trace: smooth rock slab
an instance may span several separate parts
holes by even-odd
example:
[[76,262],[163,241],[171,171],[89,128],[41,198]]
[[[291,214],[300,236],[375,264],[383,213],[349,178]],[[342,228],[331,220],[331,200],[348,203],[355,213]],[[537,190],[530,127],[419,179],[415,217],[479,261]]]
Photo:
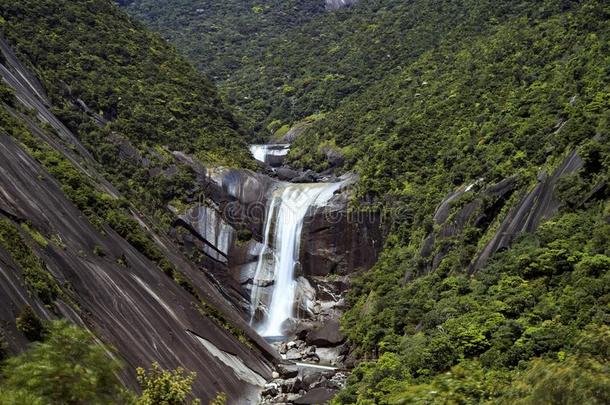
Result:
[[308,344],[323,347],[337,346],[338,345],[345,341],[345,336],[340,330],[340,326],[338,320],[328,320],[321,328],[313,330],[309,333],[306,340]]

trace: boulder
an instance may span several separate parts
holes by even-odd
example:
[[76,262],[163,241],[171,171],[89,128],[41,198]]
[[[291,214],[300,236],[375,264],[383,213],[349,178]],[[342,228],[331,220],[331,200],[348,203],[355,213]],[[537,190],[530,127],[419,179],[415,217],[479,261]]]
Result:
[[306,368],[302,370],[302,381],[304,386],[307,387],[313,388],[312,386],[319,382],[323,380],[331,379],[336,372],[333,370],[325,370],[310,368]]
[[291,169],[284,167],[283,167],[276,169],[275,172],[279,180],[284,181],[291,181],[299,176],[299,173]]
[[303,350],[303,354],[306,356],[315,354],[316,352],[316,347],[314,346],[309,346],[304,349],[306,350]]
[[317,181],[318,179],[318,174],[311,170],[308,170],[299,176],[292,179],[292,182],[297,183],[313,183]]
[[309,345],[314,345],[322,347],[330,347],[339,345],[345,341],[345,335],[340,330],[340,326],[338,320],[328,320],[321,328],[313,330],[308,334],[306,340]]
[[338,166],[342,165],[344,161],[344,157],[340,150],[335,149],[337,148],[324,147],[322,150],[322,154],[323,152],[328,163],[330,168],[338,167]]
[[288,350],[287,344],[285,342],[281,342],[278,348],[278,352],[281,354],[286,354],[286,353]]
[[302,353],[298,350],[294,348],[290,349],[286,352],[285,357],[288,360],[301,360],[303,357]]
[[305,121],[303,121],[298,123],[291,127],[289,131],[284,134],[281,138],[276,140],[280,143],[292,143],[306,131],[311,125],[311,124]]
[[292,364],[279,364],[277,367],[277,373],[278,371],[280,377],[284,379],[287,379],[297,377],[299,373],[299,370],[297,366]]
[[262,396],[275,396],[279,394],[279,389],[278,384],[274,383],[269,383],[267,384],[266,384],[262,392]]
[[316,294],[316,290],[305,277],[298,277],[296,281],[295,296],[295,304],[299,318],[313,318],[315,314]]
[[305,355],[304,354],[303,361],[305,361],[311,363],[319,363],[320,361],[320,357],[315,353],[310,353]]
[[293,404],[302,405],[323,404],[331,400],[336,394],[337,390],[320,387],[311,390],[304,395],[295,400]]

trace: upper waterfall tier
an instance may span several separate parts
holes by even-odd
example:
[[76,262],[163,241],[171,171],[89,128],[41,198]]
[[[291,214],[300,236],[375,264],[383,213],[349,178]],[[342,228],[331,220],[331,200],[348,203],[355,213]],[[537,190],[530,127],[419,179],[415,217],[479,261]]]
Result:
[[[260,334],[264,336],[277,336],[282,335],[282,323],[286,320],[294,317],[295,281],[295,270],[299,262],[301,234],[304,219],[310,208],[324,205],[331,199],[333,195],[343,184],[342,182],[332,183],[298,184],[284,183],[275,191],[269,203],[265,219],[264,252],[259,256],[251,299],[252,310],[253,316],[257,306],[262,305],[268,308],[264,318],[257,328]],[[271,294],[265,293],[266,289],[260,287],[273,285]]]
[[256,160],[270,165],[271,166],[278,166],[282,164],[285,157],[288,154],[290,146],[289,144],[254,144],[250,146],[250,151]]

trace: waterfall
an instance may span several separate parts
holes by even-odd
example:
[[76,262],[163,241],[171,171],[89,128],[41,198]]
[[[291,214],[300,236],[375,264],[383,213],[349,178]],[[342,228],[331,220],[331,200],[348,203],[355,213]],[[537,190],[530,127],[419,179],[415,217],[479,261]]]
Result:
[[[343,183],[331,183],[297,184],[283,183],[274,193],[269,203],[265,219],[264,236],[264,249],[259,258],[258,262],[251,295],[251,305],[253,318],[258,304],[266,305],[268,309],[265,317],[256,329],[263,336],[282,336],[281,324],[287,319],[294,317],[295,280],[294,273],[299,261],[301,234],[304,219],[310,208],[326,204]],[[268,293],[271,287],[272,293]]]
[[250,146],[250,151],[255,159],[264,163],[270,163],[270,161],[276,159],[280,159],[284,157],[288,154],[289,150],[289,144],[254,144]]

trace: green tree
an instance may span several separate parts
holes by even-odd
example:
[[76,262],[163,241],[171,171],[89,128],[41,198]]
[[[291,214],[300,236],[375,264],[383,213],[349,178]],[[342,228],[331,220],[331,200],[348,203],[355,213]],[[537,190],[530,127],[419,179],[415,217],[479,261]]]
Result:
[[[137,368],[137,378],[143,391],[137,402],[138,405],[180,405],[189,403],[187,398],[191,393],[192,384],[196,377],[196,373],[186,373],[184,369],[180,368],[173,371],[162,370],[159,364],[154,362],[148,372],[142,368]],[[192,400],[189,404],[195,405],[200,404],[200,400]]]
[[503,403],[507,404],[563,404],[568,405],[585,404],[610,404],[610,376],[607,363],[602,363],[596,359],[588,356],[572,356],[562,361],[551,361],[540,359],[533,360],[530,366],[524,374],[513,383],[513,395],[509,396]]
[[1,374],[5,376],[0,385],[0,391],[3,404],[67,404],[94,404],[125,403],[128,397],[117,376],[120,369],[120,362],[109,354],[109,348],[99,343],[91,333],[83,329],[70,325],[65,321],[56,321],[50,324],[47,340],[34,343],[31,348],[22,354],[7,360]]

